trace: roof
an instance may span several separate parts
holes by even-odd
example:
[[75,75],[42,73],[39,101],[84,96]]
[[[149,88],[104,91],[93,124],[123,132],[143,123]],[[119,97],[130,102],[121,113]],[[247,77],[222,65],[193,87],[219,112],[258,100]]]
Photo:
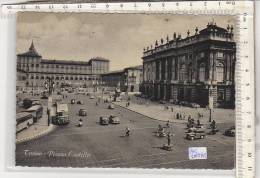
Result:
[[207,27],[199,31],[201,32],[198,33],[203,34],[208,34],[214,30],[215,32],[220,33],[226,33],[229,31],[225,29],[216,25],[216,22],[215,24],[211,23],[207,25]]
[[115,75],[124,73],[124,70],[115,70],[117,71],[112,71],[102,74],[103,75]]
[[99,61],[110,62],[110,60],[102,57],[95,57],[93,58],[92,58],[88,61]]
[[124,70],[133,69],[138,70],[142,70],[143,69],[143,65],[139,65],[137,66],[133,66],[125,68]]
[[80,61],[64,60],[53,60],[47,59],[43,59],[42,58],[41,63],[46,64],[58,64],[73,65],[90,65],[89,62],[90,61]]
[[33,40],[31,44],[31,45],[28,51],[24,53],[18,54],[18,56],[22,56],[37,57],[42,57],[36,50],[34,46]]
[[26,112],[20,112],[16,114],[16,119],[22,118],[27,116],[32,115],[30,113]]
[[35,105],[31,107],[26,110],[27,111],[29,112],[37,110],[40,108],[42,108],[42,106],[40,105]]
[[68,105],[66,104],[57,104],[57,112],[64,111],[68,111]]

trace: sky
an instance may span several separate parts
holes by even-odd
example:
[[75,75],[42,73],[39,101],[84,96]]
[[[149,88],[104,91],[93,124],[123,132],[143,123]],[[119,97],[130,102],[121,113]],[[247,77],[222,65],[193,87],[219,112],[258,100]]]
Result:
[[154,44],[157,39],[159,42],[162,37],[165,41],[167,34],[171,40],[174,33],[181,33],[182,37],[186,37],[188,29],[193,36],[196,26],[200,30],[206,27],[207,23],[213,21],[220,27],[226,28],[228,24],[235,26],[236,22],[234,16],[200,16],[164,14],[119,14],[63,13],[53,13],[19,12],[17,19],[17,53],[22,53],[27,51],[33,39],[37,52],[45,59],[87,61],[92,58],[99,56],[110,60],[110,70],[119,70],[130,66],[141,65],[143,48]]

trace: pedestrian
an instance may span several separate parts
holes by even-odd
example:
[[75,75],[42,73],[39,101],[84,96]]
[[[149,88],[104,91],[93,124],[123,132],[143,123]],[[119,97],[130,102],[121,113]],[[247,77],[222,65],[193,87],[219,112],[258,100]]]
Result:
[[188,123],[191,119],[191,115],[189,115],[188,118]]
[[200,126],[200,119],[198,117],[197,122],[197,126]]
[[125,131],[127,132],[125,132],[125,136],[130,136],[130,130],[127,126]]
[[168,146],[172,145],[171,144],[171,136],[170,132],[168,132],[167,137]]
[[170,121],[168,120],[166,124],[166,128],[167,126],[169,129],[170,125]]
[[171,111],[173,112],[173,107],[171,107]]
[[178,112],[176,115],[176,119],[179,119],[180,116]]

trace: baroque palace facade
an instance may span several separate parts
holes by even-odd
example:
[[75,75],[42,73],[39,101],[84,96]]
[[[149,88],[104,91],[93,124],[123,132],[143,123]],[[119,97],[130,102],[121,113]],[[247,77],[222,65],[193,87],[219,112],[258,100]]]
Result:
[[236,44],[234,40],[233,26],[229,26],[225,29],[216,25],[217,24],[212,22],[208,23],[207,27],[199,31],[197,27],[195,30],[195,34],[191,36],[189,31],[187,32],[187,36],[183,39],[180,34],[174,33],[172,41],[167,35],[166,40],[161,39],[160,44],[157,40],[154,47],[152,46],[145,48],[143,54],[143,63],[144,79],[142,87],[142,93],[151,98],[157,100],[184,101],[197,103],[203,106],[207,106],[211,102],[214,107],[220,107],[233,108],[235,103],[235,91],[234,82],[236,55]]
[[34,46],[33,41],[28,51],[24,53],[17,55],[17,83],[22,87],[26,86],[31,87],[40,87],[44,86],[48,79],[49,80],[53,81],[56,86],[60,86],[61,84],[65,84],[81,86],[86,86],[101,85],[101,74],[109,72],[109,60],[99,57],[93,58],[88,61],[58,60],[42,59],[42,57],[37,51]]

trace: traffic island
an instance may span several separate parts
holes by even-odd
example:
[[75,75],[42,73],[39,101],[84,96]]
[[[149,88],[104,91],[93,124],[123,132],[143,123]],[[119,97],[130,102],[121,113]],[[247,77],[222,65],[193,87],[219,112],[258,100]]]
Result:
[[48,134],[49,133],[55,129],[56,127],[55,125],[51,124],[48,125],[47,107],[45,106],[44,106],[42,118],[40,118],[37,122],[30,126],[26,129],[23,130],[16,134],[16,144],[18,144],[24,142],[41,137]]

